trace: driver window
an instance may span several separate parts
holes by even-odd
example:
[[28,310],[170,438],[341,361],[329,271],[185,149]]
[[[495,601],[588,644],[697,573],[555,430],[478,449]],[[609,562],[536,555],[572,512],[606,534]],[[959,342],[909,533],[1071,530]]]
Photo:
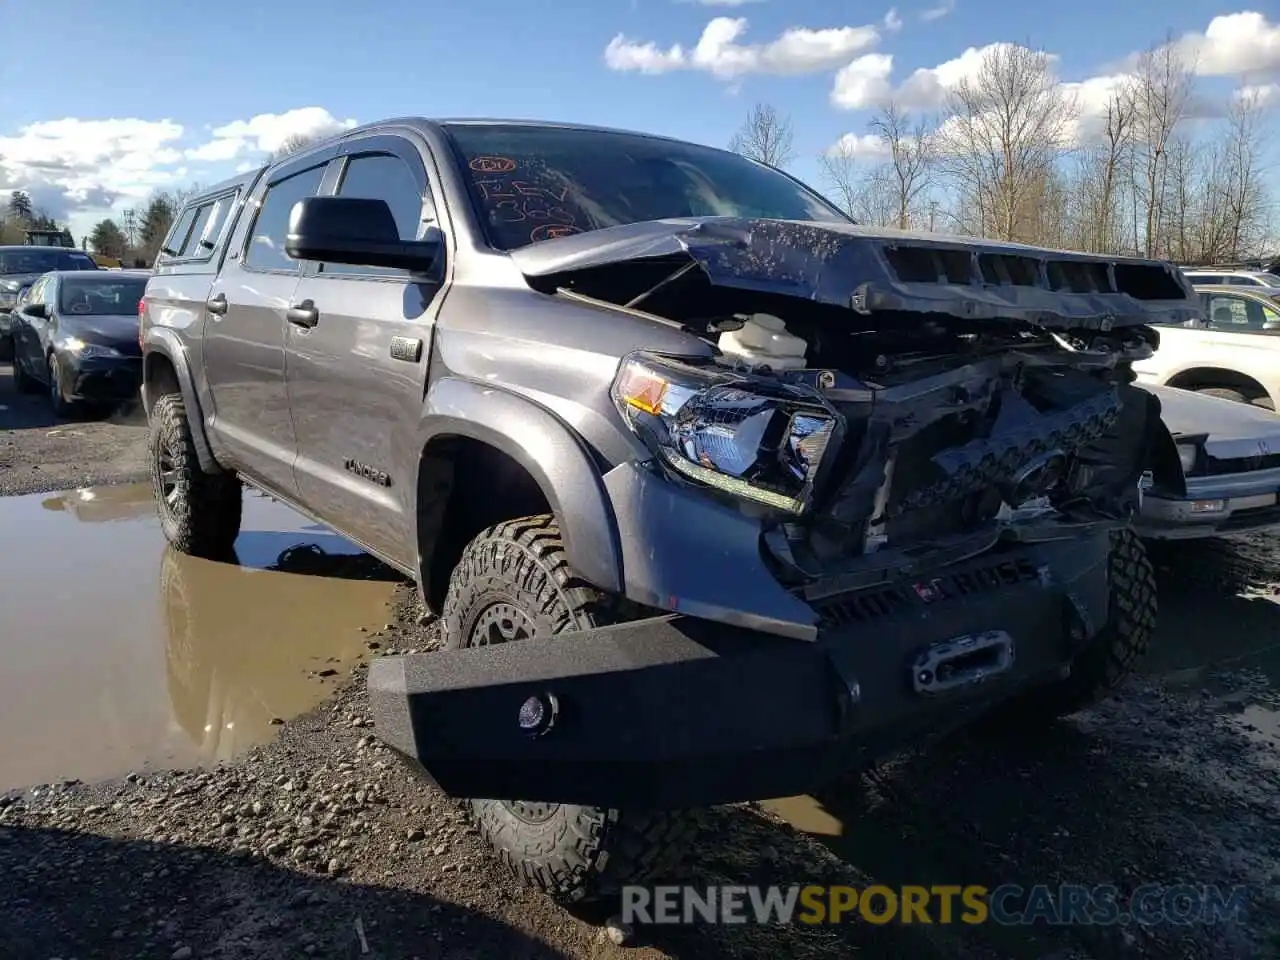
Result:
[[1223,295],[1210,297],[1209,327],[1214,330],[1245,333],[1261,331],[1264,327],[1264,306],[1258,302],[1241,297]]
[[[429,197],[425,198],[412,169],[401,157],[387,154],[367,154],[348,159],[336,196],[385,200],[395,220],[401,241],[419,239],[422,224],[434,222],[435,210]],[[319,270],[323,275],[352,274],[370,276],[408,276],[407,271],[401,269],[327,263],[321,263]]]

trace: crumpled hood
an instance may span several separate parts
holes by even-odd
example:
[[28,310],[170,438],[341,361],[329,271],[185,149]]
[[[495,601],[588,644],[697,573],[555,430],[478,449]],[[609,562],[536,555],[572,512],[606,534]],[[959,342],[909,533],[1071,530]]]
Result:
[[1138,383],[1139,387],[1157,396],[1161,404],[1163,420],[1173,437],[1207,435],[1205,447],[1209,455],[1223,460],[1260,455],[1259,442],[1266,443],[1271,451],[1280,452],[1280,414],[1243,403],[1174,388]]
[[893,311],[947,314],[966,319],[1012,319],[1063,329],[1100,329],[1155,323],[1183,323],[1200,315],[1200,300],[1177,268],[1162,261],[1089,255],[965,237],[867,228],[852,224],[713,217],[645,221],[542,241],[509,253],[517,268],[528,277],[546,277],[639,259],[688,257],[698,263],[714,285],[792,296],[870,313]]

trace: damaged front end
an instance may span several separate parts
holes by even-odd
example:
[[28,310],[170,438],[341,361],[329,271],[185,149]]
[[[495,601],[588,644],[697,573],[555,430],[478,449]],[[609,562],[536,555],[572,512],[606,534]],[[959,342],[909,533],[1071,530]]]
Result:
[[1127,524],[1140,507],[1142,479],[1160,490],[1177,490],[1183,478],[1155,396],[1133,385],[1132,364],[1159,345],[1152,322],[1181,322],[1196,311],[1188,286],[1165,264],[1143,261],[1117,261],[975,242],[912,240],[795,224],[728,226],[718,221],[688,229],[678,237],[683,253],[558,268],[552,276],[560,290],[644,309],[717,341],[722,353],[710,361],[636,353],[623,360],[613,391],[619,409],[668,474],[751,505],[765,516],[765,542],[777,576],[810,600],[875,583],[918,565],[953,562],[986,550],[1002,539],[1039,540],[1079,536],[1082,526]]
[[[949,729],[1012,695],[1061,679],[1108,618],[1110,530],[1130,522],[1145,488],[1175,491],[1184,479],[1156,397],[1132,385],[1131,362],[1159,345],[1152,323],[1184,321],[1197,310],[1189,285],[1162,263],[1113,261],[970,241],[894,236],[824,225],[718,220],[637,225],[548,241],[512,255],[531,282],[545,293],[674,324],[721,348],[708,358],[639,351],[622,358],[610,390],[616,409],[652,455],[643,463],[621,463],[604,478],[617,516],[629,518],[623,550],[629,599],[673,613],[558,636],[376,661],[369,672],[370,699],[380,735],[452,795],[629,808],[676,808],[804,793],[840,772]],[[765,608],[780,596],[790,605],[784,615]]]

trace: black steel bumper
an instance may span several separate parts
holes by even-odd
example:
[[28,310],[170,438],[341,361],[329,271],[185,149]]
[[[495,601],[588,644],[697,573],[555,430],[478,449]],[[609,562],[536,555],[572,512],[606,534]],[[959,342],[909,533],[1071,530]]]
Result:
[[64,353],[61,357],[64,394],[70,399],[78,399],[90,401],[120,401],[138,398],[142,380],[142,357],[112,357],[70,358]]
[[380,658],[370,668],[368,683],[376,729],[383,741],[424,766],[429,775],[448,795],[594,804],[630,808],[677,808],[799,794],[874,758],[956,726],[1013,694],[1064,675],[1076,652],[1103,626],[1107,611],[1106,532],[1081,540],[1022,546],[961,563],[912,582],[838,598],[824,609],[825,627],[813,642],[761,634],[702,619],[670,616],[551,638],[466,650]]

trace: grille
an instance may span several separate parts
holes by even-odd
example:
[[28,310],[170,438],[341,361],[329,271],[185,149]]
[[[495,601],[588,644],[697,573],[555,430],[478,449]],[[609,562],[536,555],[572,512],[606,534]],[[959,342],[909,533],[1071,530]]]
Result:
[[1238,458],[1217,458],[1207,457],[1204,469],[1197,471],[1192,475],[1214,476],[1268,469],[1280,468],[1280,454],[1272,454]]

